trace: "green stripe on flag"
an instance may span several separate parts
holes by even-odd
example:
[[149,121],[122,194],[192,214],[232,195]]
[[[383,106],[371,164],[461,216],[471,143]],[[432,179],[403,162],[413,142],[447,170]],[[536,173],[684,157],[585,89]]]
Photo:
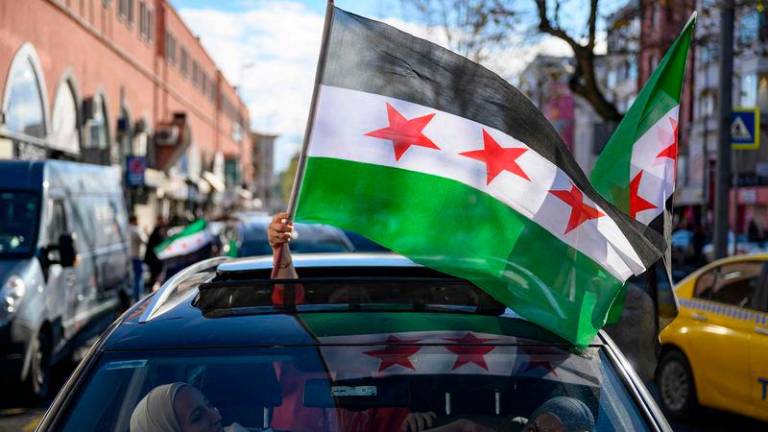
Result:
[[327,223],[362,234],[374,241],[421,264],[471,281],[522,316],[578,345],[587,345],[604,324],[608,311],[622,284],[601,266],[532,221],[491,196],[456,181],[412,171],[329,158],[309,157],[307,164],[296,217],[298,221]]

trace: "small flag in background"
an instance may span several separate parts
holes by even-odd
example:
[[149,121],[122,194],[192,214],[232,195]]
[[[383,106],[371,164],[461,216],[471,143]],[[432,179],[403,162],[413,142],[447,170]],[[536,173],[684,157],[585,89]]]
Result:
[[[685,75],[687,55],[695,24],[695,13],[669,49],[629,109],[599,156],[591,174],[591,180],[594,187],[606,200],[625,212],[632,218],[664,235],[666,250],[665,262],[668,275],[670,270],[669,246],[671,239],[671,200],[675,185],[678,150],[678,130],[680,98]],[[671,289],[659,293],[659,310],[664,315],[675,315],[677,310],[674,294]],[[612,320],[618,319],[624,304],[620,301],[612,315]]]
[[207,227],[207,223],[204,219],[199,219],[188,225],[180,231],[167,239],[154,249],[159,259],[166,260],[171,258],[190,254],[199,250],[212,242],[213,238]]
[[662,246],[658,236],[643,236],[642,228],[604,200],[595,192],[552,126],[526,97],[497,75],[459,55],[375,21],[334,8],[322,63],[296,217],[300,221],[328,223],[356,232],[419,263],[472,282],[526,318],[581,346],[590,343],[604,323],[609,309],[628,276],[641,273],[661,256]]

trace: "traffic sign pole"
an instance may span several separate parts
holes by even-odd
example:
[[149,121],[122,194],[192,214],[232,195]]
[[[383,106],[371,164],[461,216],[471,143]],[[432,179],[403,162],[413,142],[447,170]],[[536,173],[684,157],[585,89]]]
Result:
[[720,54],[719,83],[720,87],[719,104],[719,138],[717,154],[717,172],[715,198],[714,231],[714,246],[715,258],[721,258],[727,256],[727,238],[729,225],[728,220],[731,161],[731,139],[730,132],[732,100],[733,50],[733,35],[734,5],[733,0],[722,0],[720,7]]

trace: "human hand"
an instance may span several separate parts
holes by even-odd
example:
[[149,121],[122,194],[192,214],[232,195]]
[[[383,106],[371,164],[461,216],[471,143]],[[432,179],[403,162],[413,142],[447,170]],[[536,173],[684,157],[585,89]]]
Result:
[[431,428],[437,416],[434,412],[427,412],[425,413],[409,413],[401,425],[401,430],[404,432],[419,432]]
[[291,240],[293,232],[293,224],[289,221],[287,212],[280,212],[274,215],[268,227],[268,241],[273,250],[276,250]]

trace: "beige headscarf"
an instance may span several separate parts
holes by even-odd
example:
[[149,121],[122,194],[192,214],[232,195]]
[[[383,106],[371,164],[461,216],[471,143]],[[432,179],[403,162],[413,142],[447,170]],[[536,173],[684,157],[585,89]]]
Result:
[[136,406],[131,416],[130,423],[130,432],[180,432],[180,428],[174,412],[174,401],[177,394],[180,389],[188,384],[180,382],[176,383],[161,385],[151,390]]

